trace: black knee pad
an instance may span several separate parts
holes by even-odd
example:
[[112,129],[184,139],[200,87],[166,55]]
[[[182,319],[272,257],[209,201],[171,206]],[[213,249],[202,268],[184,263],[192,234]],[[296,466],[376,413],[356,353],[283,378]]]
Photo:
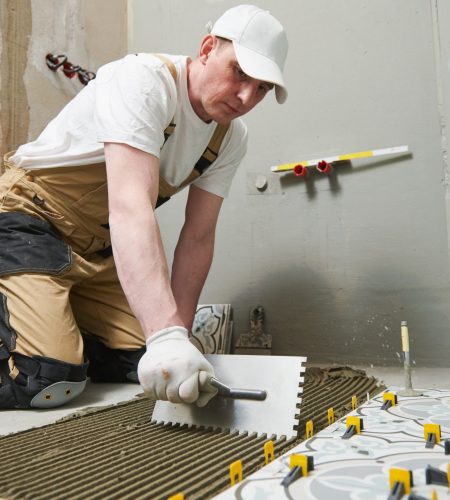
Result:
[[92,335],[83,334],[85,356],[89,361],[88,375],[93,382],[102,383],[119,383],[128,382],[139,383],[137,372],[137,366],[140,359],[146,350],[145,346],[137,350],[132,350],[112,349],[106,346],[100,341]]
[[86,384],[88,363],[77,365],[63,362],[55,359],[39,356],[28,357],[17,353],[12,353],[14,364],[19,373],[13,380],[9,374],[8,359],[0,360],[0,408],[17,408],[21,409],[32,408],[51,408],[64,405],[79,395],[84,389]]

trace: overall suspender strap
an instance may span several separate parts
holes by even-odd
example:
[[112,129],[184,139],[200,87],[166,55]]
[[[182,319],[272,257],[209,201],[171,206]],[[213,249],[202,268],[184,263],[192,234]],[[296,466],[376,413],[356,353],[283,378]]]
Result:
[[230,124],[224,125],[217,125],[213,135],[208,145],[200,158],[197,162],[194,168],[201,175],[217,158],[219,151],[220,147],[227,132],[229,128]]
[[158,58],[159,59],[165,64],[172,76],[176,84],[177,76],[177,71],[175,66],[173,62],[168,58],[161,54],[152,54],[153,56]]
[[[176,85],[177,77],[177,71],[175,66],[173,62],[169,59],[163,55],[159,54],[151,54],[155,57],[162,61],[166,66],[171,74],[173,79]],[[173,118],[172,118],[171,122],[165,130],[164,133],[164,144],[175,130],[176,125]]]
[[[170,197],[185,187],[196,179],[205,172],[208,167],[217,159],[221,145],[226,134],[229,129],[230,123],[225,125],[217,125],[209,143],[187,178],[178,186],[172,186],[160,176],[159,181],[159,189],[156,207],[161,205],[170,199]],[[177,73],[175,65],[166,57],[160,54],[152,54],[162,61],[167,67],[176,83]],[[164,144],[175,131],[176,125],[173,118],[164,131]]]

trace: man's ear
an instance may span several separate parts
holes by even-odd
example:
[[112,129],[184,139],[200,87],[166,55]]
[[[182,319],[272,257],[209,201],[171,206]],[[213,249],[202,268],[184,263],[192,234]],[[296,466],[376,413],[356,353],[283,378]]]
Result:
[[217,42],[216,38],[212,35],[208,33],[203,39],[200,46],[199,57],[200,61],[204,64],[205,64]]

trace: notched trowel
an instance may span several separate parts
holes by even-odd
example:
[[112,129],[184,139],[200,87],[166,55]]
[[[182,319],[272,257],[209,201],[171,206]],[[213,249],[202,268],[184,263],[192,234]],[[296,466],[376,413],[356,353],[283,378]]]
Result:
[[252,433],[291,437],[296,437],[301,398],[303,378],[305,369],[306,357],[287,356],[225,355],[210,354],[205,356],[215,369],[215,379],[210,382],[218,388],[219,392],[205,407],[199,408],[195,405],[180,403],[175,404],[164,401],[157,401],[152,416],[152,422],[217,428]]

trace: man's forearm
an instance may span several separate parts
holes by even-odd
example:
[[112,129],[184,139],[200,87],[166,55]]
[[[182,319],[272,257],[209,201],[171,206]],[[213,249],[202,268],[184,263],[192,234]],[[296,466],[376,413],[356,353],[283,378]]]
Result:
[[147,338],[155,332],[163,328],[176,325],[183,326],[183,322],[177,310],[177,305],[171,289],[168,268],[158,226],[152,209],[150,205],[137,210],[120,212],[110,214],[111,237],[115,261],[119,277],[130,306],[141,325]]
[[174,260],[172,270],[172,288],[175,299],[177,303],[179,313],[185,325],[189,330],[192,326],[198,301],[212,262],[214,249],[214,234],[211,234],[200,240],[194,238],[182,232],[174,254]]

